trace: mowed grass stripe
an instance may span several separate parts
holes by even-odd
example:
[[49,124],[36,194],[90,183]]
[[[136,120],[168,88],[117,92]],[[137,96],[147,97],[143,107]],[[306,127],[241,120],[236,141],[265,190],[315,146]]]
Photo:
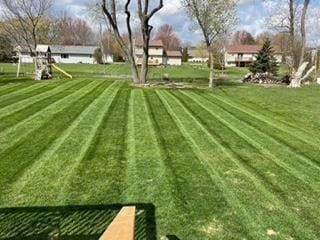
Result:
[[[176,108],[171,107],[172,101],[169,96],[164,96],[164,91],[158,91],[159,96],[161,100],[166,108],[168,112],[172,117],[173,122],[176,124],[178,129],[187,141],[190,148],[194,153],[198,161],[208,173],[210,177],[210,184],[216,185],[219,189],[219,194],[225,202],[224,204],[226,208],[224,211],[219,213],[223,216],[212,216],[212,218],[216,219],[218,225],[220,224],[222,228],[230,228],[233,224],[239,232],[237,233],[231,231],[230,233],[219,232],[216,234],[231,234],[232,236],[236,236],[236,234],[240,234],[246,233],[245,235],[250,239],[254,239],[255,236],[250,234],[250,231],[255,231],[258,226],[256,225],[252,225],[252,216],[250,216],[246,210],[242,207],[240,202],[237,198],[229,189],[225,187],[224,181],[216,170],[216,169],[212,167],[205,156],[200,152],[199,146],[197,142],[195,142],[199,139],[189,132],[192,131],[198,131],[198,133],[204,130],[205,135],[209,133],[205,129],[201,128],[201,130],[197,129],[197,125],[200,126],[198,121],[193,122],[196,119],[188,119],[188,111],[186,115],[180,115],[179,118],[175,112]],[[220,154],[214,146],[210,146],[215,149],[215,154]],[[236,210],[238,213],[238,207],[241,213],[236,215],[234,213]],[[191,124],[192,129],[186,130],[186,126],[190,127]],[[216,237],[223,238],[221,237],[227,237],[222,235]],[[216,213],[216,211],[211,210],[212,213]],[[230,216],[233,219],[230,222]],[[203,131],[202,133],[201,133],[203,138]]]
[[1,118],[0,125],[0,134],[6,130],[7,129],[31,117],[35,114],[37,114],[50,105],[53,104],[58,101],[71,94],[72,92],[77,91],[91,82],[87,81],[80,81],[75,85],[69,86],[64,89],[61,89],[61,91],[40,101],[35,103],[31,106],[28,106],[12,114],[5,117]]
[[[69,106],[65,108],[53,115],[47,116],[46,124],[41,125],[25,136],[17,141],[15,144],[8,148],[0,154],[0,189],[3,194],[0,197],[1,201],[8,201],[4,194],[10,190],[7,186],[8,184],[13,183],[21,177],[25,171],[46,149],[48,149],[61,134],[82,112],[88,106],[89,106],[104,89],[105,82],[99,82],[98,85],[75,102],[71,102]],[[10,167],[14,164],[14,168]]]
[[317,190],[317,186],[315,185],[313,180],[309,179],[309,175],[303,175],[301,171],[286,163],[282,161],[270,151],[264,147],[263,143],[260,143],[254,140],[248,135],[241,131],[241,126],[233,125],[223,118],[218,115],[212,110],[208,107],[211,103],[204,99],[199,99],[199,95],[195,95],[195,94],[189,91],[187,95],[185,92],[180,92],[187,96],[201,107],[209,113],[221,123],[228,128],[254,148],[261,152],[265,156],[276,163],[277,165],[281,167],[290,174],[296,178],[300,180],[305,184],[310,186],[313,190]]
[[[32,200],[36,204],[44,204],[37,201],[44,192],[45,194],[46,202],[49,203],[50,199],[63,203],[65,198],[63,197],[65,186],[73,172],[84,156],[92,141],[95,135],[104,115],[108,110],[108,105],[111,103],[114,96],[120,87],[117,81],[110,85],[105,82],[96,93],[96,97],[82,112],[61,134],[46,151],[41,154],[33,164],[16,183],[13,188],[18,192],[13,195],[19,195],[22,199],[27,198],[30,191],[35,193]],[[43,181],[39,182],[38,179],[39,175]],[[51,182],[54,177],[55,179],[54,183]],[[57,176],[57,171],[60,174]]]
[[257,127],[257,124],[253,124],[254,121],[249,118],[245,115],[237,113],[238,111],[235,112],[220,102],[214,101],[207,95],[197,95],[198,97],[202,97],[208,101],[210,101],[209,105],[214,106],[214,109],[218,109],[228,116],[225,117],[229,119],[233,119],[238,122],[235,124],[241,129],[248,132],[253,139],[257,142],[261,141],[260,145],[270,146],[270,147],[281,150],[273,153],[277,155],[281,155],[277,158],[281,158],[282,160],[286,160],[288,164],[300,171],[304,171],[304,174],[309,177],[314,177],[317,179],[312,179],[309,181],[316,182],[320,182],[319,175],[318,175],[320,168],[316,160],[302,154],[294,148],[292,147],[286,142],[272,135],[272,131],[269,131],[269,128],[265,126],[261,127]]
[[[156,92],[152,91],[146,91],[147,102],[150,110],[153,123],[156,131],[163,160],[169,176],[172,192],[177,210],[181,213],[175,219],[169,220],[175,224],[172,226],[183,226],[189,222],[193,222],[193,227],[188,229],[172,228],[172,231],[176,231],[178,235],[189,236],[194,236],[200,239],[205,239],[209,237],[209,229],[223,225],[223,217],[232,213],[233,211],[226,200],[217,182],[213,182],[208,168],[201,164],[199,158],[189,146],[189,139],[182,134],[168,110]],[[226,223],[230,232],[235,236],[241,236],[241,233],[246,231],[238,218],[234,215],[234,222],[231,224]],[[223,230],[223,233],[216,234],[227,234]]]
[[40,101],[59,92],[69,86],[75,85],[78,82],[74,81],[69,81],[62,84],[57,86],[57,87],[50,91],[44,92],[38,91],[40,92],[36,95],[32,96],[17,102],[9,105],[0,109],[0,119],[4,117],[14,113],[22,109],[32,105],[35,103]]
[[258,112],[248,108],[240,105],[225,97],[221,97],[217,95],[211,94],[210,95],[211,97],[230,106],[231,107],[243,112],[252,117],[275,128],[280,131],[284,132],[294,137],[307,144],[314,144],[315,139],[306,134],[303,132],[301,132],[296,128],[291,127],[286,125],[267,116],[258,113]]
[[[285,102],[280,98],[275,101],[281,101],[280,105],[276,104],[281,108],[274,108],[271,102],[270,104],[267,99],[260,103],[263,98],[263,92],[261,92],[262,96],[259,97],[262,99],[258,99],[254,101],[247,97],[241,98],[237,97],[233,94],[228,94],[222,90],[218,95],[224,98],[228,99],[242,107],[250,109],[253,111],[259,110],[259,114],[268,117],[272,116],[272,119],[277,122],[281,122],[283,124],[299,131],[308,136],[312,136],[316,138],[319,143],[320,141],[319,136],[308,130],[305,125],[302,125],[298,123],[296,118],[290,117],[295,115],[288,112],[294,111],[296,113],[301,111],[310,109],[310,105],[302,104],[296,105],[290,100],[289,100],[292,96],[289,89],[289,92],[283,89],[278,89],[284,92],[281,94],[285,96],[287,92],[288,94]],[[312,101],[312,105],[316,105],[320,103],[319,101],[318,103],[316,98],[311,100],[310,97],[308,100],[304,99],[306,102]],[[303,91],[307,91],[312,93],[316,88],[312,88],[308,89],[300,89]],[[318,109],[312,109],[313,112],[319,112]],[[272,98],[272,92],[268,94],[270,94],[270,101]],[[269,106],[265,106],[266,103]],[[300,108],[305,108],[303,110]],[[296,106],[293,108],[291,107]]]
[[[11,94],[5,97],[5,99],[0,100],[0,109],[8,107],[11,105],[19,102],[46,92],[48,92],[59,86],[60,85],[54,84],[40,84],[42,85],[40,88],[32,89],[27,92],[15,94]],[[32,86],[41,85],[39,84],[35,84]]]
[[[236,115],[228,112],[228,109],[217,106],[211,102],[201,102],[201,104],[207,104],[209,106],[215,105],[212,109],[217,115],[221,116],[229,122],[238,127],[243,132],[247,132],[246,134],[255,142],[266,149],[273,149],[274,158],[270,158],[271,161],[258,161],[254,164],[258,168],[260,173],[272,180],[273,184],[282,191],[276,191],[278,196],[282,198],[286,205],[292,209],[301,209],[298,211],[294,211],[306,222],[310,223],[313,228],[315,226],[320,227],[317,219],[320,213],[317,207],[320,196],[320,190],[318,182],[320,182],[319,171],[318,167],[311,164],[310,166],[310,160],[306,159],[302,156],[291,151],[290,150],[286,151],[286,146],[279,145],[279,143],[267,134],[253,127],[249,124],[247,124],[245,119],[238,119]],[[311,189],[304,185],[302,185],[290,178],[286,177],[283,171],[274,166],[273,162],[275,157],[281,162],[285,162],[284,164],[293,168],[307,179],[313,186]],[[206,97],[202,95],[198,95],[199,98]],[[271,178],[268,172],[274,174]],[[305,202],[304,206],[301,206],[301,202]],[[277,178],[273,177],[278,176]]]
[[5,89],[5,90],[9,90],[9,93],[7,93],[5,92],[0,95],[0,100],[1,102],[8,98],[10,98],[14,96],[16,96],[27,93],[31,91],[33,91],[37,89],[42,88],[48,85],[49,84],[43,83],[37,83],[35,84],[20,84],[15,87],[18,87],[13,89],[16,89],[12,92],[9,87],[9,89]]
[[108,202],[110,204],[119,203],[125,188],[126,173],[125,144],[125,138],[127,130],[127,125],[128,103],[131,89],[125,84],[118,93],[114,92],[112,100],[108,102],[108,111],[102,118],[96,134],[92,140],[90,145],[82,159],[73,171],[73,174],[69,176],[69,180],[65,182],[64,189],[60,199],[65,200],[67,204],[72,204],[80,201],[91,202],[97,204],[104,202]]
[[[145,193],[150,193],[146,196],[153,199],[153,194],[157,193],[156,189],[159,187],[159,182],[162,182],[161,187],[168,187],[167,185],[165,168],[162,161],[161,152],[157,137],[150,118],[150,111],[147,106],[143,90],[139,89],[133,89],[130,97],[128,113],[128,127],[126,144],[127,148],[126,153],[126,158],[128,159],[127,176],[128,177],[127,182],[128,188],[126,192],[126,197],[131,200],[134,199],[135,202],[141,202],[141,198],[145,199]],[[170,188],[166,188],[166,192],[170,193]],[[150,169],[147,171],[140,171],[145,168]],[[154,181],[156,177],[158,181]]]
[[9,94],[13,94],[14,92],[30,86],[30,84],[10,84],[2,86],[0,88],[0,96],[2,97]]
[[69,107],[77,101],[85,96],[101,83],[96,81],[90,83],[84,87],[73,93],[67,94],[67,96],[63,98],[58,101],[53,103],[39,112],[25,119],[24,120],[0,133],[0,153],[6,149],[11,147],[23,138],[29,134],[42,126],[47,123],[51,116],[63,111]]
[[[263,155],[268,155],[269,161],[265,158],[262,162],[253,160],[250,165],[262,176],[261,183],[268,186],[268,189],[277,193],[275,197],[280,201],[283,206],[281,208],[289,206],[291,210],[299,208],[299,203],[307,200],[304,196],[308,195],[308,207],[304,208],[304,211],[300,212],[296,212],[300,217],[305,219],[304,222],[310,222],[312,227],[319,225],[316,220],[318,215],[317,211],[309,212],[309,207],[312,206],[316,206],[319,198],[319,186],[313,183],[320,182],[316,179],[311,179],[307,174],[303,176],[308,180],[305,186],[303,183],[302,185],[290,178],[286,177],[282,170],[277,168],[273,163],[274,162],[282,167],[284,166],[289,169],[288,173],[291,174],[291,167],[281,161],[284,161],[276,156],[264,147],[263,142],[259,143],[259,139],[253,139],[252,132],[246,135],[243,131],[249,126],[242,126],[242,122],[233,122],[233,117],[229,115],[225,116],[225,114],[216,108],[210,109],[211,102],[205,100],[201,101],[201,97],[189,91],[187,95],[196,95],[185,102],[190,102],[190,99],[198,103],[198,105],[205,109],[212,114],[212,116],[216,118],[225,125],[229,127],[232,131],[246,141],[251,145],[249,149],[255,148],[259,151],[263,151]],[[286,184],[282,186],[281,181],[276,180],[264,173],[264,172],[269,171],[274,173],[278,176],[285,179]],[[297,175],[301,169],[296,169]],[[311,184],[311,189],[306,186]],[[253,157],[249,155],[245,158]],[[270,199],[271,201],[275,201],[275,199]],[[295,202],[291,200],[295,198]],[[197,97],[200,99],[192,98]],[[228,118],[228,121],[224,120]],[[304,175],[301,172],[300,175]]]
[[171,187],[167,170],[164,163],[156,134],[150,116],[150,109],[147,107],[143,89],[133,89],[130,96],[128,115],[128,129],[126,139],[126,158],[128,162],[126,172],[126,189],[124,195],[124,202],[148,202],[153,203],[156,207],[157,231],[159,237],[164,236],[170,232],[174,232],[168,219],[173,219],[182,213],[177,210],[175,199]]
[[[229,110],[227,111],[236,116],[240,119],[245,122],[249,125],[271,137],[273,140],[284,147],[280,148],[288,151],[290,151],[296,155],[295,157],[299,156],[298,160],[304,162],[311,167],[319,169],[320,163],[318,156],[319,149],[319,145],[314,144],[314,142],[306,143],[303,142],[299,139],[283,131],[279,131],[279,129],[267,124],[263,124],[253,116],[249,115],[244,112],[220,101],[212,98],[211,95],[203,95],[214,104]],[[301,162],[301,166],[304,170],[306,167]],[[298,163],[292,163],[299,169]],[[306,172],[307,175],[310,175],[310,173]]]
[[[288,216],[284,220],[283,226],[290,226],[289,230],[293,227],[302,230],[301,223],[304,223],[294,214],[292,214],[291,209],[286,207],[284,203],[279,201],[276,196],[262,185],[255,177],[246,171],[243,165],[237,163],[236,158],[228,154],[228,158],[235,163],[236,167],[227,166],[223,170],[223,162],[227,160],[221,160],[222,164],[213,162],[211,158],[220,158],[215,151],[211,151],[212,147],[208,146],[213,139],[213,144],[219,146],[223,152],[228,153],[228,150],[223,147],[219,142],[214,140],[209,132],[205,129],[206,127],[194,117],[193,113],[188,110],[183,103],[182,104],[178,98],[171,97],[171,99],[167,99],[168,109],[172,104],[171,113],[176,116],[176,121],[179,121],[182,128],[186,135],[189,135],[190,142],[194,145],[195,149],[202,158],[212,170],[214,174],[215,171],[219,178],[215,181],[219,181],[221,186],[228,191],[232,190],[231,194],[239,195],[241,200],[246,198],[243,194],[247,195],[250,192],[251,199],[244,202],[238,203],[238,207],[244,207],[246,210],[251,212],[250,217],[247,221],[253,220],[258,223],[259,215],[267,217],[267,216],[271,215],[270,219],[274,219],[274,223],[278,223],[282,220],[282,216]],[[244,177],[242,186],[235,186],[228,184],[228,177],[224,174],[233,170],[236,172],[243,173],[250,179],[249,183]],[[265,207],[268,205],[275,204],[274,208],[282,213],[276,215]],[[196,124],[189,123],[188,121],[182,121],[186,118],[182,114],[183,111],[189,115],[189,116]],[[256,233],[261,234],[254,237],[259,237],[260,240],[266,232],[262,231],[268,227],[266,226]],[[244,186],[252,183],[256,188]],[[312,236],[315,236],[311,229],[308,233]],[[288,224],[287,219],[291,219],[295,223],[289,222]],[[196,125],[200,126],[200,129],[194,129]],[[246,189],[247,192],[243,193],[241,189]],[[207,135],[208,139],[203,138]],[[231,199],[232,201],[236,201],[236,199]],[[259,207],[259,211],[255,210]],[[190,130],[192,127],[194,131]],[[170,95],[167,92],[166,95]],[[283,211],[284,208],[287,211]],[[179,106],[180,109],[176,108]]]

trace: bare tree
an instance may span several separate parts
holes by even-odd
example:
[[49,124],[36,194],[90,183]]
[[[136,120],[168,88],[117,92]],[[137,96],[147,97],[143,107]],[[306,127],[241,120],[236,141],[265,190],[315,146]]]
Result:
[[85,45],[92,44],[94,39],[93,36],[94,34],[92,30],[85,20],[81,19],[78,18],[74,19],[68,16],[67,12],[63,12],[61,17],[60,18],[58,26],[57,25],[58,31],[58,35],[57,37],[60,44],[67,45]]
[[107,62],[108,55],[111,55],[111,51],[112,37],[111,28],[107,18],[102,9],[99,3],[101,1],[99,0],[95,0],[86,5],[86,9],[89,16],[99,27],[99,33],[98,31],[99,37],[100,47],[103,54],[103,63]]
[[[306,17],[309,5],[310,5],[310,0],[304,0],[300,22],[301,45],[301,49],[299,61],[295,58],[295,62],[299,62],[298,66],[297,71],[293,72],[290,86],[294,88],[301,87],[301,83],[310,76],[310,75],[316,68],[317,67],[313,66],[308,70],[304,76],[303,75],[307,68],[309,64],[309,62],[305,61],[306,47]],[[292,9],[294,4],[294,0],[289,0],[290,8],[290,30],[291,42],[294,43],[295,41],[294,16],[293,11]]]
[[275,37],[274,34],[270,33],[272,32],[265,31],[261,33],[257,35],[257,36],[255,40],[256,44],[261,45],[263,45],[266,41],[267,40],[269,39],[272,43]]
[[291,61],[288,63],[292,71],[291,82],[290,87],[296,88],[301,86],[302,82],[309,77],[311,73],[315,70],[316,66],[312,66],[308,71],[309,62],[305,61],[306,53],[306,20],[308,9],[310,5],[310,0],[287,0],[284,4],[281,10],[275,14],[273,13],[272,21],[268,21],[275,23],[272,25],[282,32],[289,34],[290,56]]
[[209,53],[210,62],[210,66],[209,87],[214,87],[214,57],[213,44],[216,39],[220,36],[226,34],[235,23],[236,19],[236,5],[235,0],[182,0],[185,6],[191,19],[196,19],[197,25],[201,30]]
[[172,26],[168,24],[165,24],[161,26],[157,32],[155,38],[155,40],[160,40],[162,41],[164,46],[164,50],[179,50],[181,47],[181,40],[179,39]]
[[233,35],[232,44],[237,45],[253,45],[255,44],[255,40],[251,33],[250,33],[246,31],[242,30],[243,31],[238,31]]
[[45,17],[52,5],[52,0],[0,0],[2,4],[2,12],[4,20],[3,28],[5,32],[9,35],[14,42],[19,45],[27,48],[32,56],[36,55],[35,54],[36,47],[40,38],[43,37],[39,33],[39,29]]
[[151,32],[153,28],[150,24],[150,20],[156,13],[162,9],[163,5],[163,0],[159,0],[159,4],[150,10],[150,4],[149,0],[137,0],[137,7],[138,17],[140,21],[140,27],[142,36],[143,44],[143,58],[142,63],[141,70],[140,74],[139,74],[134,54],[134,41],[132,33],[132,13],[130,9],[130,6],[132,2],[131,0],[126,0],[124,7],[124,11],[126,18],[125,20],[128,37],[128,43],[127,45],[122,36],[121,36],[117,13],[118,7],[115,0],[102,0],[102,8],[113,30],[116,39],[124,53],[127,60],[131,66],[132,78],[135,84],[145,83],[147,79],[148,71],[149,45]]

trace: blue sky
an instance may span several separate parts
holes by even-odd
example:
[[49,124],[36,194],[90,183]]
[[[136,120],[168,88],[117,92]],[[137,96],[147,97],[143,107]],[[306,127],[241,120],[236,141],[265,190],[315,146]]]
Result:
[[[236,30],[246,30],[250,32],[255,36],[260,33],[268,29],[267,24],[267,18],[270,13],[268,9],[270,5],[279,6],[285,2],[284,0],[271,0],[267,1],[257,0],[239,0],[238,11],[238,16],[239,22],[235,29]],[[156,27],[167,23],[172,25],[180,38],[185,42],[195,44],[202,39],[201,32],[198,33],[192,30],[192,23],[186,15],[182,6],[180,0],[165,0],[165,7],[153,18],[152,24]],[[85,5],[92,0],[54,0],[56,9],[61,10],[63,9],[68,11],[74,16],[89,19],[85,12]],[[311,0],[311,4],[310,11],[315,15],[315,11],[319,12],[320,4],[320,0]]]

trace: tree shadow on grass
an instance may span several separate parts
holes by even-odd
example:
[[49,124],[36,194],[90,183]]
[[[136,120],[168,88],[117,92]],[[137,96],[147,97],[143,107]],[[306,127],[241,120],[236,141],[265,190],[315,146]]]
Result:
[[[113,205],[79,206],[44,207],[10,208],[0,209],[0,239],[11,240],[41,240],[56,239],[52,237],[59,234],[59,240],[97,240],[103,233],[124,205],[118,204]],[[129,204],[128,206],[137,206],[136,217],[135,240],[156,240],[156,232],[155,209],[154,204]]]
[[181,240],[175,235],[168,235],[166,236],[168,240]]

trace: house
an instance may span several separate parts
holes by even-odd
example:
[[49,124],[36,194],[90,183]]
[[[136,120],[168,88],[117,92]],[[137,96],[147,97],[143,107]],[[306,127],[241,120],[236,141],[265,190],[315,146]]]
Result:
[[[157,66],[164,65],[166,61],[165,57],[165,53],[164,48],[162,41],[150,41],[149,46],[149,54],[148,65],[153,66]],[[143,52],[142,41],[141,43],[140,41],[135,44],[134,54],[135,52],[136,62],[139,65],[143,64],[142,63]]]
[[[94,64],[97,62],[96,61],[93,56],[96,49],[100,47],[96,46],[80,46],[54,45],[49,45],[51,52],[51,57],[55,63],[60,63],[75,64],[79,63],[90,64]],[[33,61],[32,57],[30,57],[29,51],[26,49],[19,47],[17,47],[17,53],[19,57],[21,57],[23,62],[26,63],[32,63]],[[112,63],[112,56],[108,55],[106,58],[107,63]],[[47,46],[38,44],[37,48],[41,48],[43,46]]]
[[93,56],[94,55],[94,51],[99,47],[97,46],[73,46],[55,45],[51,45],[51,55],[54,60],[54,62],[59,63],[64,63],[73,64],[77,63],[94,64],[95,60]]
[[207,49],[189,48],[188,51],[188,62],[191,63],[207,63],[209,60],[209,54],[207,50]]
[[[149,54],[148,65],[150,66],[171,65],[176,65],[181,66],[182,64],[182,55],[180,51],[165,51],[164,48],[163,42],[160,40],[154,40],[149,42]],[[143,64],[142,63],[143,51],[142,42],[137,42],[135,45],[134,54],[135,52],[136,63],[139,65]]]
[[166,51],[166,64],[168,65],[181,66],[182,64],[182,55],[180,51]]
[[[228,67],[247,67],[251,64],[256,60],[256,56],[261,49],[263,47],[259,45],[230,45],[232,46],[227,46],[225,50],[225,66]],[[281,53],[276,51],[274,55],[275,59],[276,58],[277,62],[281,63],[282,61],[282,55]]]

